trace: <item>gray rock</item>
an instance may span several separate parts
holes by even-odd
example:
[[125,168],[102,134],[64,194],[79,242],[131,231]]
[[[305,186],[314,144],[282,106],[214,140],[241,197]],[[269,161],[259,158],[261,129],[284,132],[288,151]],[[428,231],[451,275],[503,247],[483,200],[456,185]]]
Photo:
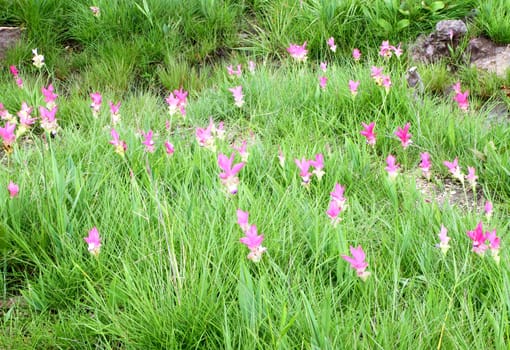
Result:
[[5,52],[10,48],[16,45],[16,44],[21,38],[21,34],[23,29],[18,27],[0,27],[0,60],[5,57]]
[[507,71],[510,67],[510,45],[498,45],[486,38],[481,37],[472,39],[469,43],[468,52],[470,55],[470,61],[472,65],[480,69],[482,69],[495,74],[502,78],[506,78]]

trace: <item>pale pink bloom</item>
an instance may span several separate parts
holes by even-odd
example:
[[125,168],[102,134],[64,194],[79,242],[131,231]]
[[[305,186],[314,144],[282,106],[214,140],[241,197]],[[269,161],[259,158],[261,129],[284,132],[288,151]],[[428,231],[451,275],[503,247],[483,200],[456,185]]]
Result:
[[290,44],[290,45],[287,49],[287,51],[295,60],[304,62],[307,58],[307,55],[308,51],[306,50],[306,46],[307,42],[305,41],[303,45]]
[[235,101],[235,105],[238,107],[242,107],[244,104],[244,96],[242,92],[242,86],[240,85],[233,88],[229,88],[229,90],[232,94]]
[[388,93],[392,85],[390,77],[386,75],[382,75],[381,78],[381,84],[385,89],[387,93]]
[[43,86],[41,89],[42,93],[44,97],[44,100],[48,109],[52,109],[56,105],[55,101],[58,96],[58,95],[54,93],[54,88],[52,84],[51,84],[46,88]]
[[496,263],[499,264],[500,260],[499,252],[500,248],[500,239],[496,234],[496,230],[494,229],[495,230],[486,232],[486,239],[489,243],[489,248],[491,252],[491,254]]
[[336,52],[337,46],[336,47],[334,37],[330,37],[327,41],[327,44],[332,52]]
[[14,131],[16,127],[16,124],[7,122],[4,127],[0,127],[0,137],[2,138],[4,146],[9,147],[13,145],[16,139],[16,137]]
[[468,166],[468,173],[466,177],[466,178],[471,186],[472,186],[475,190],[478,177],[478,176],[475,175],[475,168],[471,167]]
[[89,7],[93,15],[93,16],[98,17],[100,16],[100,8],[96,6],[91,6]]
[[467,232],[468,237],[472,240],[473,246],[472,251],[479,255],[484,255],[485,251],[489,248],[486,244],[487,237],[486,236],[483,231],[482,222],[480,221],[475,229],[475,230]]
[[57,120],[55,117],[58,108],[59,107],[55,106],[50,110],[49,110],[42,106],[40,106],[39,109],[41,119],[40,123],[42,128],[47,131],[52,133],[54,135],[57,131],[59,127],[58,128]]
[[248,232],[250,228],[250,226],[248,222],[249,217],[249,213],[241,210],[242,209],[237,209],[237,222],[238,224],[241,228],[244,233]]
[[401,48],[401,43],[399,43],[397,47],[393,46],[391,46],[391,48],[393,51],[396,57],[399,58],[403,53],[402,49]]
[[493,209],[493,205],[491,201],[486,201],[484,208],[485,213],[487,220],[491,220],[490,219],[492,216]]
[[242,73],[241,66],[241,64],[238,64],[237,67],[238,68],[234,70],[232,65],[230,65],[227,67],[227,71],[229,76],[236,75],[237,77],[241,77]]
[[332,192],[330,192],[330,196],[332,200],[336,202],[341,210],[345,210],[346,204],[345,206],[346,199],[344,196],[345,187],[340,185],[339,183],[336,183]]
[[320,68],[325,74],[327,70],[327,62],[320,62]]
[[364,252],[361,246],[355,247],[350,246],[350,250],[352,257],[344,255],[341,256],[345,261],[349,262],[352,268],[356,270],[358,276],[365,282],[371,272],[366,271],[368,264],[366,261],[366,257]]
[[316,175],[319,181],[320,181],[322,177],[324,174],[323,167],[324,169],[324,159],[323,155],[320,153],[316,155],[314,160],[309,160],[310,165],[314,167],[315,169],[311,172]]
[[439,234],[438,234],[440,241],[441,242],[435,246],[439,248],[440,248],[443,254],[446,254],[448,250],[450,247],[449,242],[451,238],[447,236],[447,229],[442,225],[441,224],[441,229]]
[[143,142],[141,143],[146,146],[145,147],[146,152],[153,153],[155,150],[153,136],[153,132],[154,131],[150,130],[146,133],[142,131],[141,134],[144,138]]
[[360,82],[358,81],[349,80],[348,86],[349,84],[349,89],[352,95],[355,96],[358,94],[357,90],[359,86]]
[[225,155],[220,153],[218,156],[218,163],[219,167],[224,171],[219,174],[222,183],[230,194],[236,194],[238,191],[239,178],[237,176],[240,170],[244,167],[245,163],[239,163],[233,164],[235,156],[235,152],[231,154],[230,158]]
[[394,133],[400,140],[403,148],[405,149],[412,143],[411,139],[412,135],[408,132],[410,127],[410,123],[406,123],[406,125],[402,128],[398,127],[396,132]]
[[380,47],[379,55],[383,57],[387,58],[391,57],[392,53],[392,48],[389,43],[389,41],[383,41]]
[[240,238],[240,242],[245,245],[251,250],[247,257],[250,260],[254,262],[258,262],[261,260],[262,254],[268,249],[264,247],[263,248],[262,243],[264,239],[264,235],[258,235],[257,228],[255,225],[251,225],[248,230],[244,231],[245,237]]
[[461,84],[462,83],[459,82],[455,83],[452,87],[452,88],[454,91],[454,92],[458,94],[459,93],[461,93]]
[[188,92],[183,90],[182,86],[179,90],[175,90],[169,94],[169,95],[166,99],[169,108],[169,112],[171,116],[175,114],[178,110],[183,118],[186,114],[187,98]]
[[214,123],[212,119],[213,118],[210,118],[210,122],[207,128],[197,128],[196,131],[196,138],[199,145],[199,146],[204,147],[214,152],[216,151],[216,149],[214,137],[212,133],[213,133]]
[[175,150],[174,147],[174,145],[168,141],[167,140],[164,144],[166,152],[169,155],[173,155]]
[[16,118],[12,115],[11,115],[7,109],[6,110],[1,102],[0,105],[0,118],[3,120],[5,120],[13,124],[14,124],[17,122]]
[[256,66],[255,62],[251,60],[248,63],[248,69],[250,73],[254,74]]
[[102,95],[98,92],[94,93],[91,93],[90,96],[92,100],[90,107],[92,109],[92,113],[94,117],[98,117],[100,109],[102,102]]
[[8,192],[9,190],[10,198],[14,198],[18,196],[19,190],[19,186],[12,181],[10,181],[7,187]]
[[355,61],[359,61],[361,57],[361,53],[359,49],[355,48],[354,48],[352,52],[352,55]]
[[382,73],[383,69],[375,66],[372,66],[371,69],[371,76],[376,83],[376,84],[381,85],[382,85],[383,80],[383,76]]
[[366,138],[366,143],[371,146],[375,145],[376,141],[376,134],[374,133],[375,123],[376,122],[372,122],[368,125],[362,122],[362,125],[364,129],[359,133]]
[[326,213],[331,220],[331,222],[334,227],[338,224],[341,219],[339,216],[340,212],[341,214],[342,209],[335,200],[331,200],[327,209]]
[[34,66],[40,69],[44,64],[44,56],[39,54],[38,55],[37,48],[32,50],[33,56],[32,60]]
[[100,253],[101,243],[101,239],[97,228],[93,227],[88,233],[88,236],[84,238],[85,241],[88,245],[88,251],[95,256],[96,256]]
[[19,88],[23,88],[23,80],[19,77],[18,76],[15,80],[16,83]]
[[307,185],[309,184],[312,174],[309,172],[310,164],[311,166],[310,161],[305,159],[305,158],[300,159],[302,160],[296,159],[295,158],[295,162],[298,167],[300,171],[300,175],[302,179],[302,185],[306,186]]
[[122,156],[124,156],[125,152],[127,149],[127,145],[125,141],[121,141],[119,135],[116,130],[112,127],[111,132],[112,139],[110,142],[114,147],[115,148],[115,152]]
[[234,146],[233,148],[238,152],[241,157],[241,161],[246,163],[248,161],[249,153],[247,150],[247,142],[245,139],[239,147]]
[[387,166],[385,169],[388,173],[390,180],[393,180],[398,176],[399,166],[400,168],[399,164],[396,163],[396,159],[393,155],[389,154],[386,160]]
[[458,158],[455,158],[453,162],[445,161],[443,163],[449,170],[455,179],[456,178],[463,183],[464,181],[464,176],[461,171],[460,167],[458,165]]
[[285,164],[285,157],[282,151],[280,146],[279,145],[278,153],[278,157],[280,166],[283,168],[284,168]]
[[26,102],[22,102],[21,110],[20,110],[17,114],[20,119],[20,123],[23,124],[28,125],[32,125],[35,121],[35,119],[32,119],[31,116],[33,109],[32,107],[28,106]]
[[224,140],[225,139],[225,135],[224,122],[222,121],[221,120],[218,124],[218,126],[213,128],[213,131],[218,139],[220,140]]
[[428,152],[420,153],[421,161],[419,165],[419,166],[422,171],[423,176],[428,180],[430,180],[431,174],[430,172],[431,166],[430,156]]
[[111,101],[107,102],[109,103],[111,116],[111,120],[113,127],[121,121],[121,116],[119,111],[120,109],[121,104],[120,100],[117,104],[115,104]]
[[323,91],[326,87],[326,83],[327,85],[328,78],[324,76],[320,76],[322,77],[319,77],[319,85]]

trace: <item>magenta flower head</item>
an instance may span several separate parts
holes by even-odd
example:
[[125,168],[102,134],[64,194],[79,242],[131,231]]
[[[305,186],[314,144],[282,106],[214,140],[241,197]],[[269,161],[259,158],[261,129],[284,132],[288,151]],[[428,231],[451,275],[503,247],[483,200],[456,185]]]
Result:
[[341,209],[341,210],[345,210],[346,204],[345,206],[346,199],[344,196],[345,187],[341,185],[338,183],[336,183],[332,192],[330,192],[330,196],[332,200],[336,202]]
[[474,167],[469,167],[468,165],[468,173],[466,176],[466,178],[473,189],[474,191],[476,188],[476,187],[478,176],[476,176]]
[[330,37],[327,41],[327,44],[332,52],[336,52],[337,46],[336,47],[334,37]]
[[419,165],[419,166],[422,171],[423,176],[428,180],[430,180],[431,174],[430,170],[431,166],[430,156],[428,152],[420,153],[421,161]]
[[382,73],[383,69],[379,67],[373,66],[371,68],[371,75],[372,79],[376,82],[377,85],[382,85],[383,80],[383,76]]
[[13,76],[16,77],[18,76],[19,72],[16,67],[15,65],[12,65],[8,68],[10,68],[10,71]]
[[387,94],[388,92],[389,94],[390,87],[391,89],[392,83],[390,77],[391,76],[383,75],[381,77],[381,84],[385,89]]
[[242,86],[240,85],[233,88],[229,88],[229,90],[232,94],[235,102],[235,105],[240,108],[244,105],[244,96],[242,90]]
[[466,111],[468,110],[469,105],[468,98],[469,92],[467,89],[464,93],[461,91],[460,82],[457,83],[453,85],[453,90],[454,90],[456,94],[453,99],[457,102],[458,106],[461,110]]
[[249,217],[249,213],[241,210],[242,209],[237,209],[237,222],[238,224],[241,228],[244,233],[248,232],[250,228],[250,226],[248,222]]
[[439,248],[440,248],[443,254],[445,255],[450,247],[449,242],[451,238],[447,236],[447,229],[442,225],[441,224],[441,229],[439,234],[438,234],[440,241],[441,242],[435,246]]
[[492,216],[493,209],[493,205],[491,201],[486,201],[484,208],[485,214],[488,221],[490,221],[490,219]]
[[392,54],[392,48],[389,43],[389,41],[383,41],[380,47],[379,55],[386,58],[390,58]]
[[101,239],[98,231],[96,227],[94,227],[88,232],[88,236],[84,238],[85,241],[88,245],[88,250],[92,255],[97,256],[99,255],[101,246]]
[[169,111],[170,116],[172,116],[179,111],[182,117],[184,118],[186,114],[186,110],[185,109],[187,105],[187,100],[188,92],[183,90],[181,86],[180,90],[175,90],[169,94],[169,96],[164,100],[168,103]]
[[109,103],[111,116],[111,120],[113,127],[121,121],[120,108],[121,104],[120,100],[117,104],[115,104],[111,101],[107,102]]
[[309,164],[315,168],[312,172],[312,173],[316,175],[319,181],[320,181],[322,177],[324,174],[323,167],[324,169],[324,159],[323,155],[320,153],[316,155],[314,160],[309,160]]
[[320,62],[320,68],[322,71],[322,72],[326,73],[327,69],[327,62]]
[[55,135],[59,127],[57,123],[57,120],[55,116],[58,108],[59,107],[55,106],[50,110],[49,110],[42,106],[41,107],[40,105],[39,110],[41,117],[40,125],[44,130],[49,132],[53,135]]
[[306,61],[308,52],[306,49],[307,42],[306,41],[300,46],[301,45],[292,44],[287,48],[287,52],[291,55],[291,57],[298,61],[302,62]]
[[262,243],[264,239],[264,235],[258,235],[257,228],[255,225],[251,225],[249,229],[245,231],[245,237],[240,238],[240,242],[245,245],[249,248],[250,252],[247,257],[250,260],[254,262],[258,262],[261,260],[262,254],[268,249],[264,247],[263,248]]
[[2,138],[5,148],[10,149],[14,143],[16,139],[15,133],[14,133],[16,126],[16,124],[7,122],[4,127],[0,127],[0,137]]
[[355,247],[350,246],[350,251],[353,257],[344,255],[340,256],[346,261],[349,262],[352,268],[357,271],[357,275],[363,280],[361,281],[366,281],[371,272],[365,271],[369,264],[365,261],[366,257],[364,252],[361,246]]
[[216,151],[216,147],[214,137],[212,134],[214,126],[214,122],[213,122],[212,118],[210,118],[210,122],[207,128],[197,128],[196,131],[196,138],[199,145],[199,146],[204,147],[214,152]]
[[355,48],[354,48],[352,52],[353,59],[356,61],[359,61],[361,57],[361,53],[359,49]]
[[7,187],[8,192],[9,190],[10,197],[11,199],[17,197],[19,192],[19,186],[12,181],[10,181]]
[[310,161],[305,159],[305,158],[300,159],[302,160],[296,159],[295,158],[295,162],[298,167],[300,171],[300,175],[302,179],[302,185],[306,187],[309,183],[312,175],[309,171],[310,165]]
[[352,96],[356,96],[358,92],[357,90],[359,86],[360,82],[358,81],[349,80],[349,82],[348,84],[350,92],[351,92]]
[[408,123],[402,128],[398,127],[396,132],[394,133],[400,140],[403,148],[405,149],[412,143],[411,139],[412,135],[408,132],[410,127],[410,123]]
[[458,158],[455,158],[453,162],[445,161],[443,163],[449,170],[455,179],[456,178],[463,183],[464,183],[464,176],[461,171],[460,167],[458,165]]
[[327,209],[326,213],[331,220],[333,227],[337,227],[335,226],[342,220],[339,216],[340,212],[341,214],[342,209],[338,204],[338,202],[334,200],[331,200]]
[[376,122],[372,122],[368,125],[362,122],[362,125],[364,129],[359,133],[366,138],[366,143],[369,145],[374,146],[376,142],[376,134],[374,133],[375,123]]
[[499,264],[500,260],[499,252],[500,248],[500,239],[496,234],[496,230],[492,230],[494,231],[490,231],[486,232],[486,239],[489,243],[489,248],[491,252],[491,254],[496,263]]
[[328,78],[324,76],[320,76],[322,77],[319,77],[319,85],[322,90],[324,90],[326,87],[328,80]]
[[173,155],[175,150],[174,147],[174,145],[168,141],[167,140],[164,144],[166,152],[169,155]]
[[102,102],[102,95],[98,92],[94,93],[91,93],[90,96],[92,100],[90,107],[92,110],[93,116],[97,118],[99,114],[100,109]]
[[483,231],[482,222],[480,221],[476,227],[475,230],[466,232],[468,236],[472,241],[473,246],[472,251],[479,255],[484,255],[485,251],[489,248],[486,244],[487,237],[486,236]]
[[399,166],[400,165],[396,164],[396,159],[393,155],[389,154],[386,160],[387,165],[385,169],[388,173],[390,180],[394,180],[397,176],[398,174]]
[[117,132],[113,127],[111,130],[112,141],[111,139],[110,143],[115,147],[115,152],[122,156],[123,157],[127,148],[125,141],[121,141]]
[[238,179],[237,175],[243,167],[244,167],[245,163],[237,163],[233,165],[235,153],[231,154],[230,158],[225,155],[220,153],[218,156],[218,164],[220,168],[223,172],[219,174],[221,182],[225,187],[230,194],[236,194],[238,191],[239,177]]
[[42,93],[44,97],[44,100],[48,109],[51,109],[56,106],[56,105],[55,101],[58,96],[58,95],[54,93],[54,88],[52,84],[50,84],[47,88],[43,86],[41,89]]
[[241,161],[245,163],[247,162],[249,157],[249,153],[247,150],[247,142],[245,139],[239,147],[234,146],[233,148],[238,152],[241,157]]
[[154,142],[153,137],[153,132],[154,131],[150,130],[146,133],[142,131],[141,133],[144,138],[143,142],[141,143],[146,146],[145,147],[146,152],[153,153],[155,150]]

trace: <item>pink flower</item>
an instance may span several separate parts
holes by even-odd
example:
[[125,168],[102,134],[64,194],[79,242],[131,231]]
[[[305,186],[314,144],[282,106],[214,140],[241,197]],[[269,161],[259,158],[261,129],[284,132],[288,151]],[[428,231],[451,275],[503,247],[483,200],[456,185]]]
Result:
[[96,227],[94,227],[88,232],[88,236],[84,238],[85,241],[88,245],[88,251],[95,256],[96,256],[100,253],[101,243],[101,239],[98,231]]
[[290,45],[287,49],[287,51],[295,60],[303,62],[307,59],[307,55],[308,51],[306,50],[306,46],[307,42],[305,41],[303,45],[300,46],[295,44],[290,44]]
[[257,228],[255,225],[251,225],[248,230],[244,231],[245,237],[240,238],[240,242],[245,245],[249,248],[250,252],[247,257],[250,260],[254,262],[258,262],[261,260],[262,254],[268,249],[264,247],[263,248],[262,243],[264,239],[264,235],[258,235]]
[[7,122],[4,127],[0,127],[0,137],[2,138],[4,146],[9,149],[14,143],[16,139],[16,137],[14,131],[16,127],[16,124]]
[[401,48],[401,43],[399,43],[397,47],[393,46],[391,46],[391,48],[393,51],[396,57],[399,58],[403,53],[402,49]]
[[278,153],[278,157],[280,166],[283,168],[284,168],[285,164],[285,157],[282,151],[280,146],[279,145]]
[[458,94],[459,93],[461,93],[461,84],[462,83],[459,82],[455,83],[452,87],[452,88],[454,91],[454,92]]
[[383,80],[383,76],[382,73],[383,69],[375,66],[372,66],[371,69],[371,76],[376,83],[378,85],[382,85]]
[[121,102],[119,102],[116,104],[115,104],[111,101],[107,102],[109,103],[111,116],[111,120],[113,127],[121,121],[121,116],[119,112],[121,104]]
[[309,160],[309,164],[315,168],[312,172],[312,173],[316,175],[319,181],[320,181],[322,177],[324,174],[323,167],[324,169],[324,159],[323,155],[320,153],[316,155],[314,160]]
[[490,201],[486,201],[484,208],[485,214],[488,221],[489,221],[492,216],[493,208],[492,202]]
[[249,217],[249,213],[241,210],[242,209],[237,209],[237,222],[238,224],[245,233],[249,231],[250,227],[249,223],[248,222]]
[[96,6],[90,6],[89,8],[91,11],[94,17],[96,17],[96,18],[100,16],[100,8]]
[[10,197],[11,199],[17,197],[19,192],[19,186],[12,181],[10,181],[7,187],[8,191],[9,191]]
[[332,52],[336,52],[337,46],[336,47],[334,37],[330,37],[327,41],[327,44]]
[[472,240],[473,244],[473,246],[472,251],[479,255],[484,255],[485,251],[489,248],[486,244],[485,242],[487,238],[483,231],[482,222],[480,221],[475,229],[475,230],[467,232],[468,237]]
[[448,250],[450,247],[449,242],[451,238],[447,236],[447,229],[442,225],[441,224],[441,229],[439,234],[438,234],[440,241],[441,242],[435,246],[439,248],[440,248],[443,254],[446,254]]
[[326,87],[326,83],[327,85],[328,78],[324,76],[320,76],[322,77],[319,77],[319,85],[323,91]]
[[464,176],[461,171],[460,167],[458,165],[458,160],[456,157],[453,162],[445,161],[443,163],[449,170],[455,179],[456,178],[463,183],[464,181]]
[[430,171],[431,165],[430,156],[428,152],[420,153],[421,161],[419,165],[419,166],[422,171],[423,176],[428,180],[430,180],[431,175]]
[[39,110],[41,117],[41,121],[40,123],[42,128],[47,131],[54,135],[57,132],[58,128],[57,120],[55,117],[58,107],[54,106],[51,110],[47,110],[45,107],[41,106],[40,105]]
[[246,163],[248,159],[249,155],[249,152],[247,152],[247,142],[245,139],[239,147],[234,146],[233,148],[238,152],[241,157],[241,161]]
[[216,151],[215,141],[213,136],[212,134],[214,127],[214,123],[212,119],[213,118],[210,118],[210,122],[207,128],[205,129],[201,128],[197,128],[196,131],[196,138],[199,145],[199,146],[204,147],[214,152]]
[[356,61],[359,61],[361,57],[361,53],[359,49],[355,48],[354,48],[352,52],[353,59]]
[[153,138],[153,132],[154,131],[150,130],[146,133],[142,131],[141,133],[144,138],[144,139],[142,142],[143,146],[144,144],[146,148],[145,147],[146,152],[153,153],[155,150]]
[[218,163],[219,167],[224,171],[219,174],[220,179],[222,183],[230,194],[235,194],[238,192],[238,188],[239,180],[237,176],[240,170],[244,167],[245,163],[237,163],[233,165],[235,155],[236,154],[232,153],[229,159],[226,155],[220,153],[218,156]]
[[362,125],[364,129],[359,133],[366,138],[366,143],[371,146],[375,145],[376,141],[376,134],[374,133],[375,123],[376,122],[372,122],[368,125],[362,122]]
[[387,58],[391,57],[392,53],[391,47],[389,43],[389,41],[383,41],[380,47],[379,55],[383,57]]
[[16,77],[16,81],[15,79],[17,85],[19,88],[23,88],[23,81],[22,79],[18,77],[17,79]]
[[51,83],[46,89],[44,86],[41,89],[42,93],[44,97],[44,100],[48,109],[52,109],[55,105],[55,101],[58,96],[58,95],[54,93],[54,88]]
[[310,161],[309,161],[304,158],[300,159],[302,160],[296,159],[295,160],[296,164],[300,170],[300,175],[302,179],[302,185],[305,186],[309,184],[312,175],[309,171],[310,165]]
[[365,282],[371,272],[365,271],[369,264],[365,260],[365,254],[361,246],[358,246],[357,248],[350,246],[350,250],[352,257],[344,255],[341,256],[345,261],[349,262],[352,268],[356,270],[358,276]]
[[237,86],[233,88],[231,88],[228,90],[232,93],[235,103],[235,105],[240,108],[244,105],[244,96],[242,90],[242,86]]
[[121,141],[117,132],[113,127],[111,130],[112,141],[111,139],[110,143],[115,147],[115,152],[122,156],[124,156],[125,152],[127,149],[127,145],[125,141]]
[[360,82],[358,81],[349,80],[348,86],[349,84],[349,89],[352,95],[355,96],[357,95],[357,90],[359,86]]
[[476,188],[476,184],[477,182],[478,176],[475,175],[475,168],[471,167],[468,166],[468,174],[466,177],[466,178],[471,186],[472,186],[473,190]]
[[183,90],[182,86],[179,90],[175,90],[169,94],[169,96],[165,99],[169,107],[169,112],[171,116],[175,114],[178,110],[183,118],[186,114],[187,98],[188,92]]
[[18,71],[15,65],[12,65],[8,68],[10,68],[11,75],[12,74],[15,78],[18,77],[19,72]]
[[412,142],[411,140],[412,134],[408,133],[410,127],[410,123],[408,123],[402,128],[398,127],[396,132],[394,133],[400,140],[404,149],[406,149]]
[[241,77],[242,72],[240,63],[239,65],[238,63],[236,71],[235,69],[234,71],[232,64],[227,67],[227,71],[229,76],[236,75],[237,77]]
[[248,64],[248,69],[251,74],[254,74],[256,66],[255,62],[250,60]]
[[327,70],[327,62],[320,62],[320,68],[325,74]]
[[390,180],[394,180],[397,177],[400,165],[396,164],[396,159],[393,155],[389,154],[386,160],[387,166],[385,169],[388,173]]
[[454,87],[452,87],[456,94],[454,97],[454,99],[457,103],[460,109],[464,111],[468,110],[469,105],[468,98],[469,92],[467,89],[463,94],[460,86],[460,82],[457,82],[457,83],[452,86]]
[[92,100],[90,107],[92,110],[93,116],[97,118],[99,114],[100,109],[102,102],[102,95],[98,92],[94,93],[91,93],[90,96]]
[[496,234],[496,230],[492,230],[494,231],[490,231],[486,232],[486,239],[489,243],[489,249],[491,250],[491,254],[496,263],[499,264],[500,260],[499,252],[500,248],[500,239]]
[[336,202],[341,210],[344,210],[346,206],[345,204],[346,200],[344,196],[345,187],[340,185],[339,183],[336,183],[332,192],[330,192],[330,196],[332,200]]
[[34,124],[36,120],[35,118],[31,118],[31,114],[33,110],[33,108],[28,106],[26,102],[22,102],[21,110],[17,113],[18,116],[20,120],[20,124],[26,127]]
[[171,143],[167,141],[164,144],[166,152],[169,155],[173,155],[174,153],[174,145]]
[[340,212],[341,214],[342,209],[335,200],[331,200],[327,209],[326,213],[331,220],[331,222],[334,227],[338,224],[341,219],[339,216]]
[[390,77],[386,75],[382,75],[381,78],[381,85],[385,88],[386,92],[387,93],[388,93],[392,85]]

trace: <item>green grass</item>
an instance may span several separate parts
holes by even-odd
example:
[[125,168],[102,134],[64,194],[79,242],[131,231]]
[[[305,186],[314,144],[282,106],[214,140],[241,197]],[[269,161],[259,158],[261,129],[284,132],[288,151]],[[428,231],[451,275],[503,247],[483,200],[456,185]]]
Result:
[[[474,3],[407,2],[405,6],[389,1],[367,2],[356,0],[342,2],[300,1],[138,1],[138,6],[100,1],[101,17],[93,18],[85,1],[0,2],[6,10],[0,18],[6,24],[25,24],[27,41],[10,51],[0,73],[0,101],[14,116],[23,101],[34,107],[44,104],[40,86],[55,85],[60,129],[53,139],[38,126],[16,141],[12,155],[1,153],[0,212],[0,348],[209,349],[292,349],[296,348],[337,349],[346,347],[365,349],[426,349],[505,348],[509,341],[510,279],[508,245],[510,185],[510,123],[488,124],[486,106],[507,99],[499,89],[505,80],[461,66],[453,72],[447,62],[417,67],[424,80],[425,94],[417,101],[405,82],[405,73],[411,64],[406,55],[385,60],[377,55],[382,39],[406,42],[441,19],[466,16]],[[494,203],[494,213],[489,223],[481,210],[427,201],[418,189],[420,152],[431,153],[433,182],[440,190],[451,180],[443,161],[458,158],[464,174],[470,165],[477,169],[479,193]],[[248,140],[249,161],[240,172],[239,193],[227,196],[219,180],[218,153],[230,154],[242,140]],[[249,250],[238,241],[244,235],[236,222],[236,209],[250,211],[250,221],[264,234],[267,251],[258,264],[246,259]],[[467,233],[481,221],[501,237],[501,262],[474,254]],[[314,176],[308,189],[302,185],[294,158],[313,158],[318,152],[325,155],[325,174],[320,182]],[[196,127],[207,127],[209,116],[225,123],[226,140],[216,140],[217,152],[200,147],[195,138]],[[346,186],[347,209],[340,214],[343,219],[335,228],[325,214],[335,182]],[[124,158],[113,151],[108,101],[121,101],[122,122],[115,128],[128,147]],[[369,278],[363,283],[340,255],[349,254],[349,246],[362,246],[367,255]],[[180,86],[189,91],[186,119],[169,115],[164,97]],[[447,88],[459,80],[470,92],[468,113],[460,112]],[[294,63],[284,50],[290,42],[301,43],[307,39],[310,51],[307,63]],[[103,240],[99,256],[90,255],[83,239],[92,227],[97,227]],[[370,78],[370,67],[381,66],[394,83],[388,93]],[[404,151],[393,132],[410,121],[413,144]],[[402,168],[395,182],[389,181],[384,167],[387,154],[395,155]],[[377,143],[372,149],[360,134],[361,123],[376,122]],[[441,223],[447,227],[451,247],[445,256],[436,246]],[[92,118],[89,93],[101,91],[104,103],[98,118]],[[151,129],[155,132],[156,152],[146,153],[139,132]],[[238,109],[228,89],[242,84],[246,104]],[[31,65],[31,49],[35,47],[48,59],[40,71]],[[242,78],[228,77],[225,65],[243,63]],[[19,90],[7,68],[17,64],[25,87]],[[10,180],[20,185],[19,197],[10,198],[6,188]],[[360,80],[359,94],[353,99],[347,85],[349,80]],[[324,40],[334,35],[340,49],[330,53]],[[364,53],[360,62],[354,62],[349,54],[354,46]],[[175,144],[175,154],[167,156],[162,145],[166,140]],[[326,90],[319,89],[318,76],[329,77]],[[386,34],[377,29],[383,19],[392,26]],[[257,61],[254,74],[247,71],[247,60]],[[320,59],[329,61],[327,73],[319,71]],[[277,158],[279,147],[287,159],[283,168]],[[461,185],[455,190],[463,197]]]

